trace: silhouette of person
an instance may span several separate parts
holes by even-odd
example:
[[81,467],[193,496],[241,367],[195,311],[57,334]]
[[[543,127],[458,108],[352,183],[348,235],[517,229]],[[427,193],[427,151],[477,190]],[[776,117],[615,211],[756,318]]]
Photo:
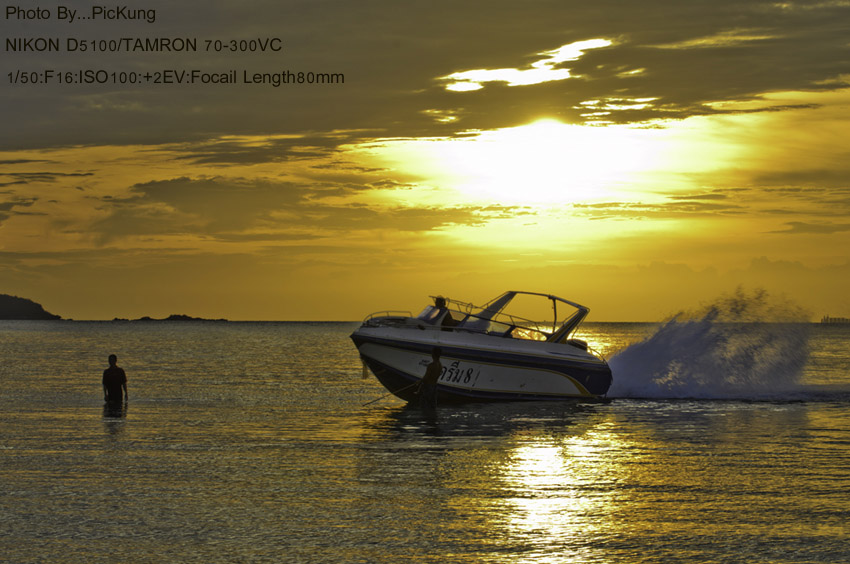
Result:
[[124,370],[117,366],[117,356],[111,353],[108,358],[109,367],[104,370],[102,382],[104,393],[104,401],[110,404],[119,404],[128,400],[127,385],[127,378]]
[[447,307],[447,302],[445,298],[441,296],[435,297],[435,307],[441,310],[445,309],[446,313],[441,323],[441,327],[453,327],[458,325],[458,321],[452,318],[451,312]]
[[424,375],[420,382],[417,392],[419,402],[422,407],[436,407],[437,399],[437,382],[442,373],[442,366],[440,362],[440,357],[441,351],[439,347],[434,347],[432,351],[432,361],[428,366]]

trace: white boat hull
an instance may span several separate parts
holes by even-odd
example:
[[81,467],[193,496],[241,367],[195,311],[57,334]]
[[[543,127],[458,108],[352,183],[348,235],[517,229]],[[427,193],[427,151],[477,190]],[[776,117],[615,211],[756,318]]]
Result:
[[443,368],[437,384],[438,401],[544,400],[599,397],[605,394],[611,382],[610,370],[604,361],[576,347],[564,344],[496,338],[489,336],[431,330],[408,329],[404,330],[363,326],[352,335],[363,361],[390,392],[408,401],[414,398],[417,385],[431,361],[431,351],[438,346],[442,352],[440,362]]

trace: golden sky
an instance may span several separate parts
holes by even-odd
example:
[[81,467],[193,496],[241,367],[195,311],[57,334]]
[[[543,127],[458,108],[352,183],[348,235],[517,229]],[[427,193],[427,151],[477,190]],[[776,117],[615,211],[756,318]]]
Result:
[[[658,320],[743,285],[790,297],[817,319],[824,314],[850,316],[850,0],[795,2],[434,1],[430,2],[281,0],[220,2],[129,2],[129,8],[156,9],[156,21],[66,21],[50,20],[3,19],[3,37],[54,37],[61,39],[60,52],[4,52],[0,140],[0,292],[28,297],[61,316],[85,320],[182,314],[243,320],[357,320],[378,309],[420,309],[434,293],[478,304],[508,289],[553,293],[591,307],[591,321]],[[12,84],[11,74],[45,69],[148,73],[237,71],[236,84]],[[195,37],[199,52],[67,52],[68,37],[90,40],[129,37]],[[281,38],[281,52],[204,52],[205,39]],[[288,73],[324,77],[325,84],[245,84],[242,73]],[[83,11],[91,4],[67,2]]]

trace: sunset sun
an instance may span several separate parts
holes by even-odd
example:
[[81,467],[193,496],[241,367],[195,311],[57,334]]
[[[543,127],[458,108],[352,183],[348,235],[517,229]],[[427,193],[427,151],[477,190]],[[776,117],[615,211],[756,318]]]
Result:
[[447,192],[450,188],[458,201],[479,202],[497,202],[508,205],[550,205],[593,202],[620,197],[641,184],[643,178],[661,164],[669,147],[661,130],[617,125],[572,125],[549,119],[543,119],[525,125],[482,132],[471,132],[460,137],[407,140],[386,140],[356,150],[367,156],[368,162],[422,178],[429,184],[437,185]]
[[436,144],[435,153],[461,192],[485,201],[496,201],[508,204],[557,204],[593,202],[613,197],[628,186],[635,176],[652,169],[658,160],[661,147],[653,141],[653,130],[632,129],[622,126],[591,126],[569,125],[553,120],[541,120],[527,125],[481,133],[475,137],[458,139]]

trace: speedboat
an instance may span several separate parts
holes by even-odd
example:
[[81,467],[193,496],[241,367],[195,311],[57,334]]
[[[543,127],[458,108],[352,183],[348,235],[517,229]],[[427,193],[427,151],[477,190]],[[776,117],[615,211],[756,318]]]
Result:
[[[509,290],[481,307],[433,295],[434,303],[415,316],[407,312],[380,312],[369,315],[351,336],[364,364],[390,393],[406,401],[414,400],[425,370],[435,359],[442,366],[436,385],[436,398],[439,403],[518,400],[551,400],[604,397],[612,382],[612,373],[605,359],[573,335],[589,312],[587,307],[553,295]],[[535,317],[521,317],[515,306],[536,302]],[[540,321],[541,313],[551,314],[554,321]],[[559,317],[559,308],[568,312]]]

